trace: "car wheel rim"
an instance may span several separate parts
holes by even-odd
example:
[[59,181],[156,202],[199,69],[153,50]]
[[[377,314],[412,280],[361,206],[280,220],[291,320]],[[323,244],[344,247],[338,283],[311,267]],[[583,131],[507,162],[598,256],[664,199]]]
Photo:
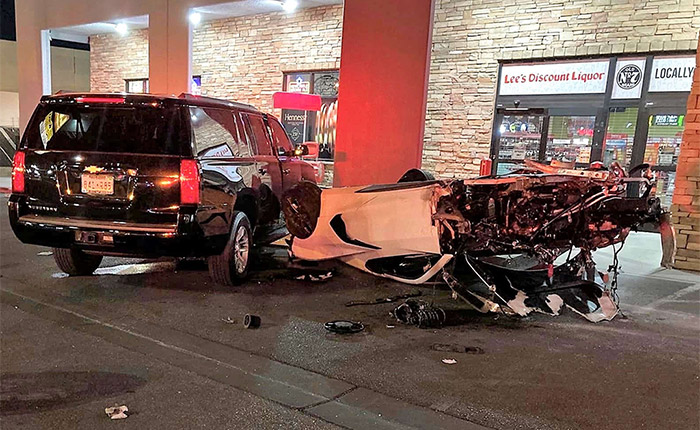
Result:
[[234,256],[235,266],[236,270],[239,274],[244,272],[247,266],[249,250],[249,239],[245,227],[240,227],[237,232],[234,241]]

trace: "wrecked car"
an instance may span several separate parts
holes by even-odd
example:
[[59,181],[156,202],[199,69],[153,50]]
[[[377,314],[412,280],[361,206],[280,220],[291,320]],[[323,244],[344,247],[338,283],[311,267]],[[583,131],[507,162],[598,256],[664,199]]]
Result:
[[[505,175],[459,180],[436,180],[419,170],[409,171],[398,183],[321,190],[314,184],[304,182],[290,189],[283,197],[282,204],[288,230],[293,235],[290,251],[294,258],[313,261],[337,259],[369,273],[409,284],[418,284],[438,280],[447,284],[455,297],[481,312],[500,312],[524,316],[534,311],[557,315],[565,306],[592,321],[611,320],[619,311],[617,295],[617,255],[630,231],[650,222],[661,230],[665,249],[673,249],[674,235],[658,199],[653,196],[654,179],[648,164],[626,171],[615,163],[607,169],[599,165],[583,171],[567,166],[551,166],[528,160],[521,169]],[[604,271],[597,271],[591,252],[610,246],[614,247],[614,262]],[[478,282],[467,282],[475,276]]]

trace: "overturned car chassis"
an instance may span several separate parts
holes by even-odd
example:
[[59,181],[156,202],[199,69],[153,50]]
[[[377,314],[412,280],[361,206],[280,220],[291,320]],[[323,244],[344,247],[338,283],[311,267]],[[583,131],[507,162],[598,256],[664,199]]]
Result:
[[[311,183],[302,183],[289,190],[282,201],[288,229],[293,236],[291,252],[294,257],[306,260],[338,259],[367,272],[411,284],[420,284],[437,279],[444,281],[458,299],[480,311],[524,315],[536,311],[557,315],[565,305],[593,322],[612,319],[619,311],[616,292],[618,268],[617,255],[630,231],[650,222],[661,231],[664,250],[673,249],[675,240],[666,214],[653,194],[654,180],[647,164],[631,170],[631,177],[616,163],[606,170],[575,170],[528,162],[525,168],[512,174],[451,181],[436,181],[419,171],[410,171],[396,184],[321,190]],[[614,249],[614,261],[604,272],[596,270],[591,252],[610,246]],[[475,273],[478,282],[469,282]]]

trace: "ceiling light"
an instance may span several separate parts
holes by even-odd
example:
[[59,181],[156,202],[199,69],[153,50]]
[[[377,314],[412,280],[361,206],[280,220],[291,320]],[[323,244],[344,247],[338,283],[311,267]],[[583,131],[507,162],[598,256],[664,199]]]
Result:
[[124,23],[118,23],[117,25],[116,23],[115,29],[120,35],[124,35],[127,33],[128,29],[126,24]]
[[283,9],[287,12],[292,12],[297,8],[298,4],[298,0],[283,0],[281,3]]
[[201,22],[201,14],[197,12],[193,12],[189,14],[189,20],[191,24],[196,26],[197,25]]

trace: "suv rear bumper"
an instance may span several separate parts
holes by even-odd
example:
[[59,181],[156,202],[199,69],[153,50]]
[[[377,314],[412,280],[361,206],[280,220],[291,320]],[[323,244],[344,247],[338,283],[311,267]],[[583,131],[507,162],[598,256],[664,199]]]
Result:
[[[175,224],[159,224],[110,221],[29,214],[17,216],[17,202],[9,201],[10,223],[15,234],[19,240],[25,243],[61,248],[75,246],[83,250],[107,255],[196,257],[211,255],[217,247],[219,240],[206,240],[194,220],[194,216],[183,216],[188,221]],[[93,243],[76,240],[82,231],[103,239],[109,237],[109,241],[100,240]]]

